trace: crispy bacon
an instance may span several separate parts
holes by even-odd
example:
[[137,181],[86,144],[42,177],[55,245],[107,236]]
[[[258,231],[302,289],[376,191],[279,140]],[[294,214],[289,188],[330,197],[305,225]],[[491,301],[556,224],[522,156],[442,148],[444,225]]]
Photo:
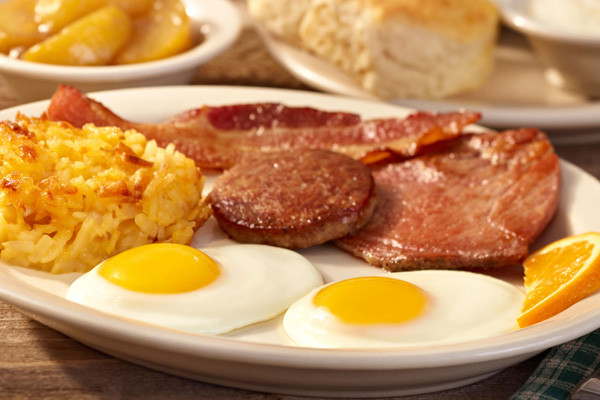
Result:
[[356,114],[341,112],[327,112],[308,107],[290,107],[274,103],[263,103],[213,107],[206,106],[185,112],[165,122],[156,124],[140,123],[124,120],[100,103],[87,97],[74,87],[61,86],[54,95],[46,112],[47,118],[57,121],[66,121],[78,127],[90,122],[100,126],[117,126],[123,129],[136,129],[162,146],[173,142],[177,149],[196,161],[197,165],[206,168],[226,169],[249,156],[262,152],[269,152],[287,149],[316,148],[333,150],[345,154],[369,164],[393,159],[413,157],[424,146],[458,136],[465,126],[479,121],[480,113],[465,111],[441,114],[417,112],[405,118],[394,118],[363,120]]

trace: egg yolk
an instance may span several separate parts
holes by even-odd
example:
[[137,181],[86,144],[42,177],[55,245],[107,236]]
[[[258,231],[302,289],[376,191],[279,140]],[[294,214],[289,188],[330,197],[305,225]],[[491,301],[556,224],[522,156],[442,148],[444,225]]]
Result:
[[423,312],[426,302],[426,297],[423,291],[413,284],[397,279],[385,277],[360,277],[346,280],[327,286],[316,293],[313,302],[318,307],[327,307],[331,313],[347,323],[356,324],[395,324],[405,322],[415,318]]
[[98,272],[101,276],[111,282],[127,289],[140,292],[169,294],[187,292],[201,288],[213,282],[219,275],[220,271],[216,262],[204,253],[192,247],[177,244],[161,243],[141,246],[127,250],[103,262],[100,266]]

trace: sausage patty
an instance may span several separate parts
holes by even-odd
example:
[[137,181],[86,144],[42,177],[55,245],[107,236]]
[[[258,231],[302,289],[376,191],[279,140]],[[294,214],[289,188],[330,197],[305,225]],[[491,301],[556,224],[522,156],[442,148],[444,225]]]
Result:
[[216,218],[221,228],[231,237],[240,242],[266,244],[289,248],[304,248],[344,236],[362,227],[372,215],[375,203],[374,184],[369,167],[344,155],[324,150],[301,150],[268,153],[240,163],[223,173],[216,181],[209,198]]

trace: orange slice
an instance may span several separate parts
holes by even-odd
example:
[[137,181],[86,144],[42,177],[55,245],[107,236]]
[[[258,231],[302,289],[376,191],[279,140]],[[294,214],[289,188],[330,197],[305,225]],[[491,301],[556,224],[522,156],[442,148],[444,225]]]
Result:
[[526,296],[521,314],[517,320],[520,327],[529,326],[556,315],[600,288],[600,233],[591,232],[566,238],[557,241],[533,253],[525,260],[524,265]]

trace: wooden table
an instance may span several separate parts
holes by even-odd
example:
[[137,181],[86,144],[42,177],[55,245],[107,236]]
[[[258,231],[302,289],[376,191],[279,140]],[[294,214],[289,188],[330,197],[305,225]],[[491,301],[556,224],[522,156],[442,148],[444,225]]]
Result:
[[[0,301],[0,399],[173,399],[202,398],[218,400],[223,399],[277,399],[286,400],[303,399],[295,396],[258,393],[217,386],[169,375],[132,364],[101,353],[76,342],[67,337],[28,318],[12,307]],[[232,49],[199,69],[195,84],[253,85],[310,90],[277,65],[269,56],[252,30],[246,29],[237,43]],[[405,397],[402,399],[506,399],[522,385],[535,368],[544,354],[535,357],[503,371],[481,382],[464,387],[439,393]],[[556,150],[561,157],[577,165],[596,177],[600,179],[600,125],[593,133],[569,137],[560,137],[555,140]],[[0,86],[0,106],[9,99]]]

